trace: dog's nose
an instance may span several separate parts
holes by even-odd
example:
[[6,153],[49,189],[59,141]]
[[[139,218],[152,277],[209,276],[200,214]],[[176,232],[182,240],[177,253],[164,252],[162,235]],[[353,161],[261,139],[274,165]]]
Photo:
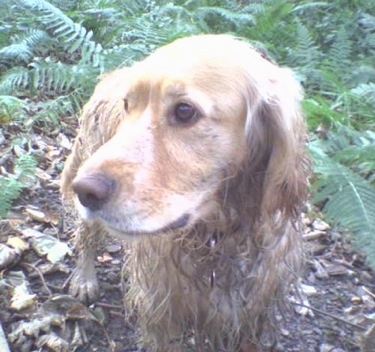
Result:
[[101,174],[92,174],[79,177],[79,176],[73,180],[72,187],[78,198],[80,202],[84,207],[88,208],[93,211],[100,210],[104,204],[108,201],[113,191],[115,185],[115,181],[109,177],[105,175]]

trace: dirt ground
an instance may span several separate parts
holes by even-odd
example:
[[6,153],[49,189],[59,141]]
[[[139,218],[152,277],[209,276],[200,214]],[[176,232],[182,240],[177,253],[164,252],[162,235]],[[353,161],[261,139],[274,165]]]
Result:
[[[125,323],[125,312],[122,304],[121,281],[121,244],[111,239],[99,252],[96,264],[100,279],[101,295],[97,302],[88,307],[83,305],[67,294],[66,283],[74,266],[75,256],[71,251],[74,232],[74,219],[63,211],[58,190],[58,181],[63,161],[68,153],[75,129],[69,120],[59,130],[34,128],[29,134],[28,144],[35,148],[38,159],[36,178],[14,203],[9,215],[0,221],[0,319],[3,335],[0,328],[0,351],[24,352],[33,351],[114,351],[128,352],[137,350],[133,327]],[[365,258],[352,248],[347,237],[310,214],[306,219],[306,229],[305,238],[307,253],[306,265],[301,282],[303,294],[303,305],[296,304],[291,295],[291,311],[280,324],[278,352],[375,352],[375,274],[365,265]],[[0,158],[3,168],[10,170],[16,150],[8,143],[10,134],[18,133],[18,126],[9,126],[3,130],[4,138],[0,147],[1,156],[8,154],[8,158]],[[61,259],[56,261],[55,253],[47,246],[51,242],[58,247],[58,254],[66,253]],[[39,246],[49,248],[42,251]]]

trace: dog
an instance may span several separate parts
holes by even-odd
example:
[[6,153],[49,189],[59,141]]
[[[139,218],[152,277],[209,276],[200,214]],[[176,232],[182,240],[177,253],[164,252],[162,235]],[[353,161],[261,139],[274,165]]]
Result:
[[170,352],[188,351],[190,343],[195,351],[258,351],[272,347],[275,316],[285,306],[288,291],[300,271],[303,252],[301,241],[301,212],[306,202],[309,170],[309,160],[306,150],[306,126],[300,106],[303,91],[290,69],[280,67],[266,58],[245,41],[228,35],[200,35],[179,39],[158,49],[144,60],[104,75],[83,110],[77,138],[63,170],[61,188],[64,199],[74,199],[81,221],[78,240],[79,255],[70,290],[81,299],[94,299],[98,292],[93,262],[97,237],[106,232],[127,241],[126,264],[128,289],[124,297],[128,308],[137,313],[143,346],[147,351]]

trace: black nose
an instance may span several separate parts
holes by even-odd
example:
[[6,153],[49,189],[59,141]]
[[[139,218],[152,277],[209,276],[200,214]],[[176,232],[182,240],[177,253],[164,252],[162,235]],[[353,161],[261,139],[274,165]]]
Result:
[[115,181],[107,176],[102,174],[91,174],[89,175],[79,176],[75,178],[72,184],[72,187],[78,198],[80,202],[84,207],[88,208],[93,211],[100,210],[103,206],[110,198],[112,193],[115,186]]

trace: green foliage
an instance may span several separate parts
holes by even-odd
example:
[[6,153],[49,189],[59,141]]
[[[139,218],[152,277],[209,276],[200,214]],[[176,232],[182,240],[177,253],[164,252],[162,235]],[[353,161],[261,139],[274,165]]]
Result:
[[329,133],[325,140],[314,140],[309,145],[314,164],[314,170],[318,176],[312,188],[315,194],[314,202],[323,204],[322,209],[326,214],[343,228],[355,232],[354,241],[358,247],[366,253],[370,264],[375,268],[375,213],[374,209],[375,189],[375,152],[375,133],[369,131],[357,132],[341,125],[337,132]]
[[20,119],[21,119],[25,112],[27,108],[27,104],[22,100],[12,96],[1,96],[0,94],[0,126],[3,124],[13,121],[16,115]]
[[[77,114],[91,93],[98,76],[115,68],[128,65],[140,59],[159,46],[182,36],[201,33],[230,33],[244,37],[282,64],[293,68],[305,89],[306,97],[303,103],[311,132],[318,131],[319,138],[314,135],[310,147],[315,166],[314,198],[332,220],[354,232],[356,241],[361,247],[364,243],[375,253],[374,234],[374,209],[369,206],[374,191],[375,165],[375,139],[373,133],[375,121],[375,11],[373,0],[293,1],[271,0],[260,1],[202,0],[155,1],[147,0],[67,0],[63,2],[56,0],[8,0],[0,9],[0,122],[21,123],[25,133],[34,125],[58,124],[62,117]],[[7,178],[12,200],[21,190],[14,185],[23,181]],[[375,258],[370,253],[369,258],[375,267]]]
[[11,205],[12,201],[18,198],[23,188],[27,187],[28,184],[34,180],[33,172],[37,164],[35,158],[30,154],[22,154],[16,161],[14,167],[14,172],[6,175],[0,175],[0,187],[1,191],[0,204],[0,218],[6,215]]
[[70,55],[78,51],[81,56],[81,60],[86,61],[92,61],[97,64],[96,55],[101,52],[102,48],[100,44],[98,44],[91,40],[93,35],[92,31],[87,31],[84,27],[77,23],[75,23],[59,9],[47,1],[43,0],[15,0],[16,4],[39,15],[38,19],[44,26],[46,31],[57,41],[61,42],[64,48]]

